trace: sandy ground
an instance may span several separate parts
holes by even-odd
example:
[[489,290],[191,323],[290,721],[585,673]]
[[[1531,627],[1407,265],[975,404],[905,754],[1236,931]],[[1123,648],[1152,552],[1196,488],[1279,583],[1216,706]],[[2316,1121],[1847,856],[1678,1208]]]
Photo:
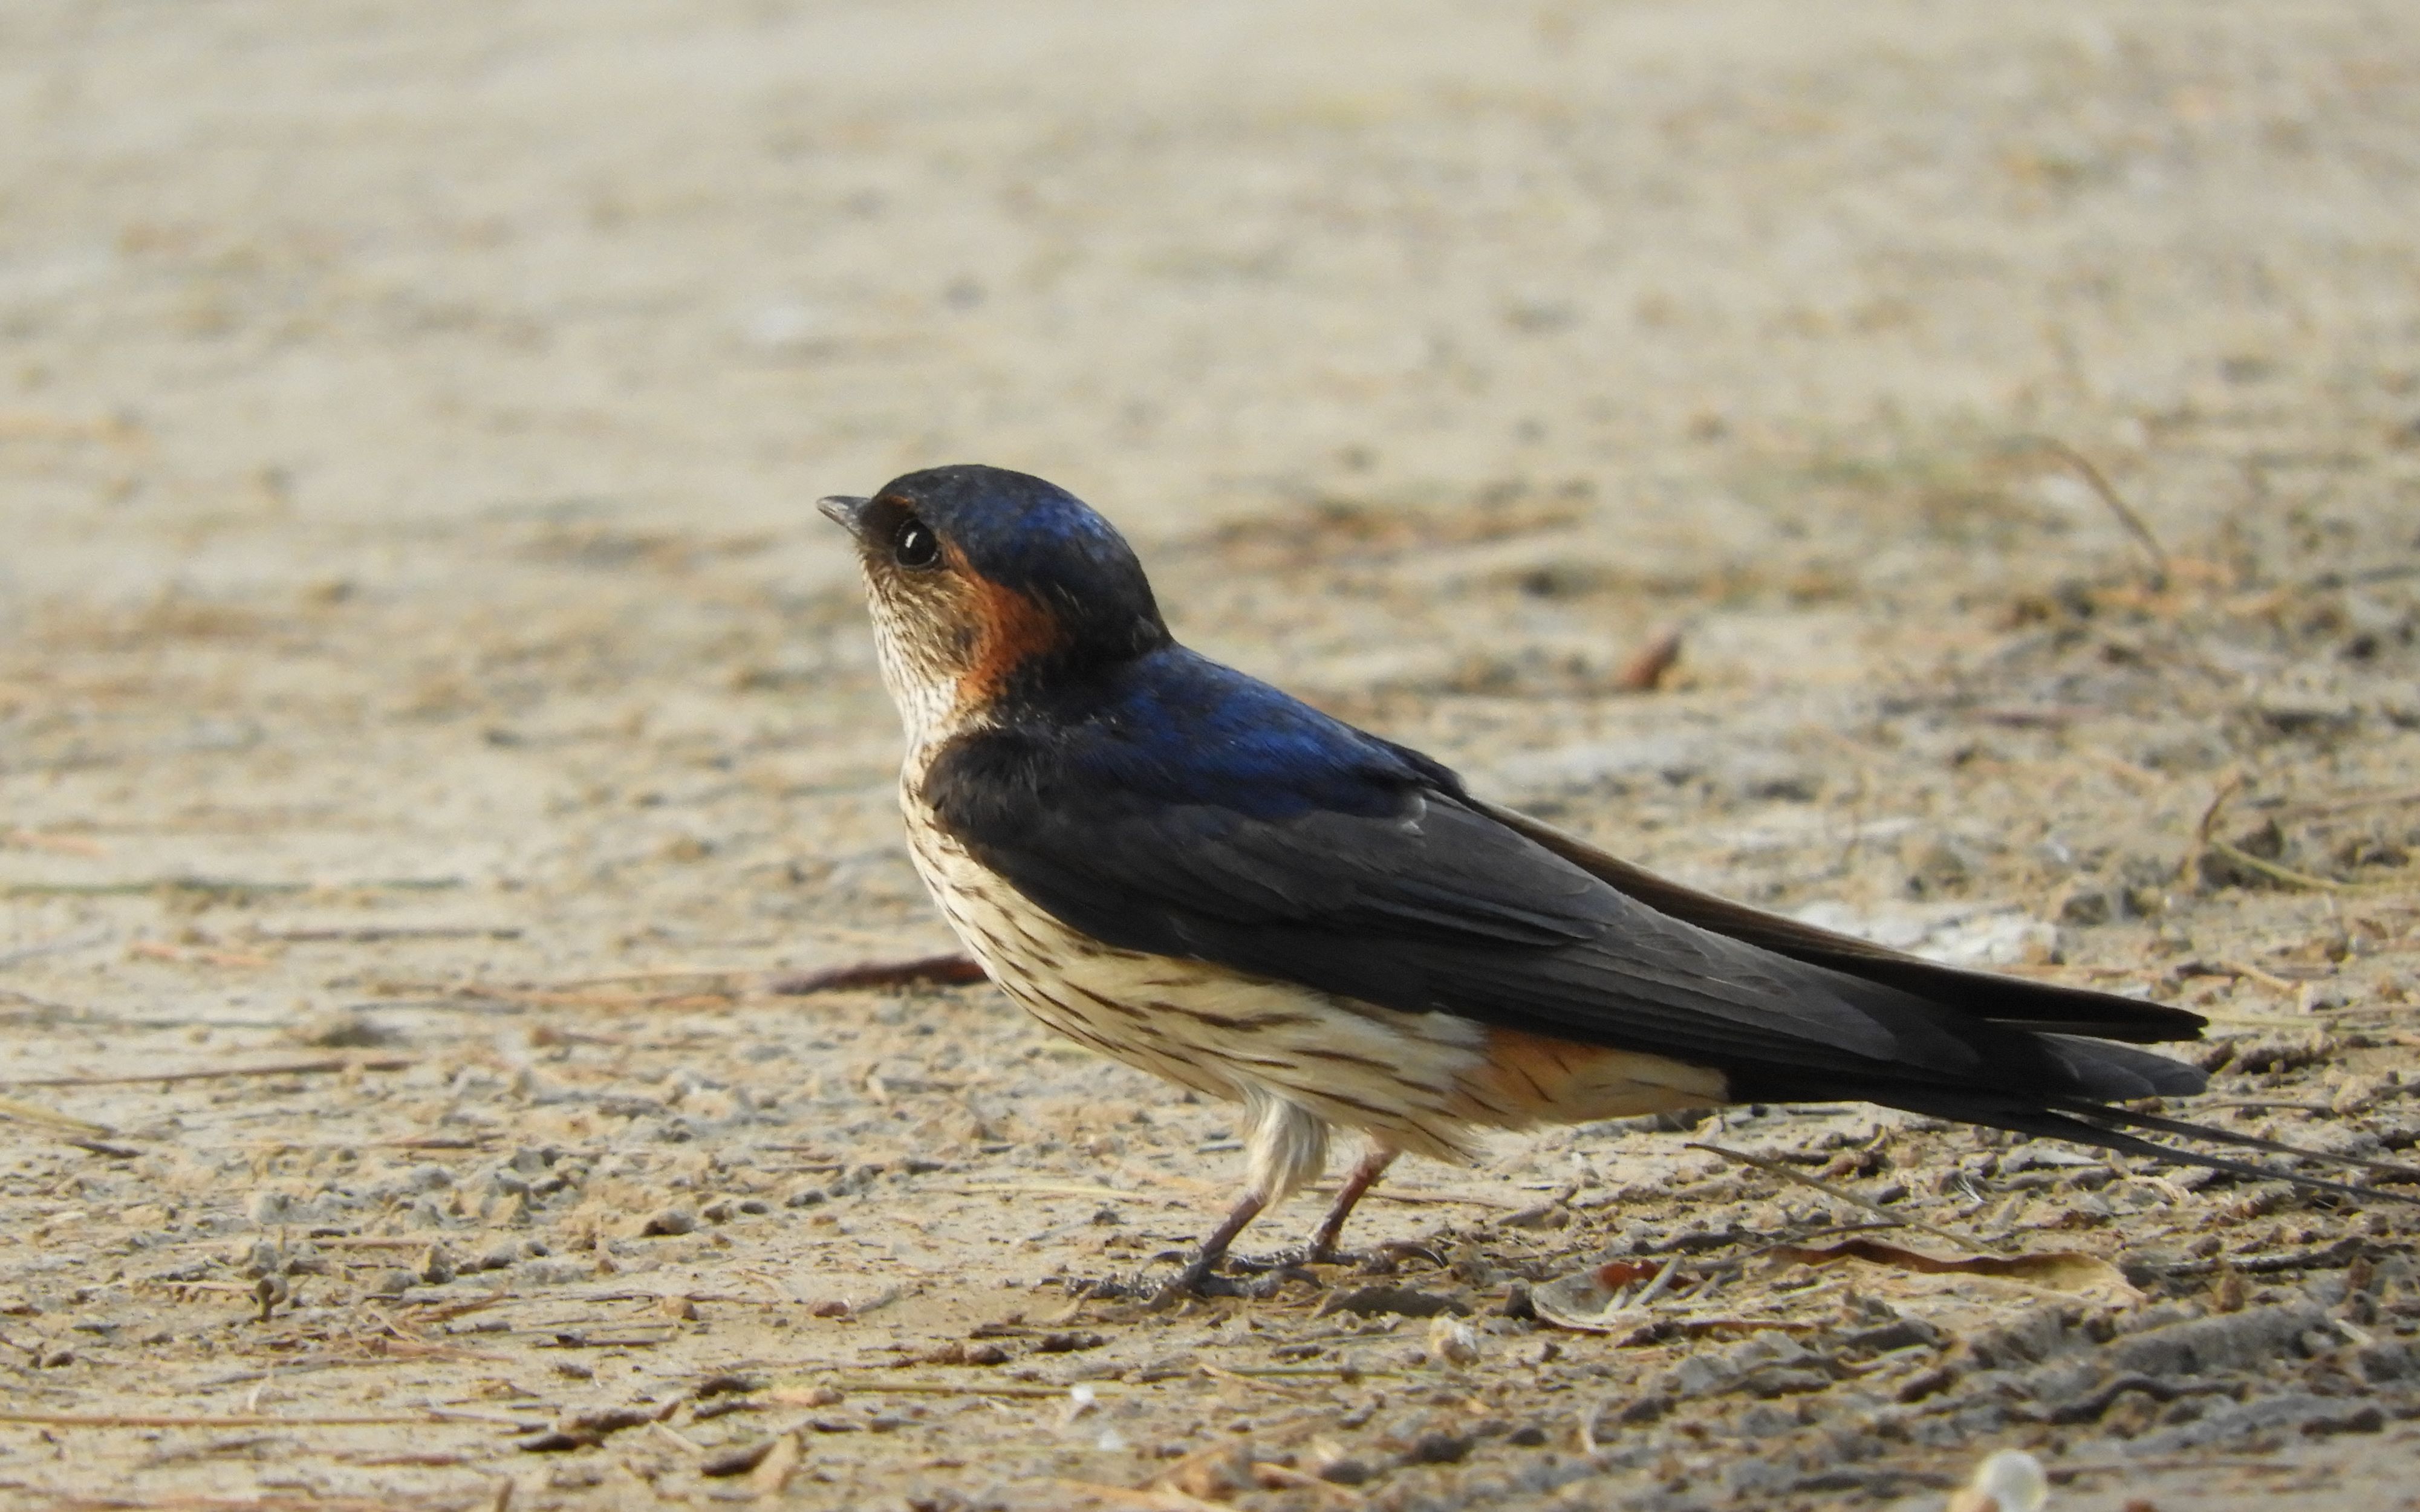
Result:
[[[1357,1227],[1403,1258],[1156,1316],[1081,1293],[1194,1238],[1233,1194],[1229,1116],[1055,1041],[983,986],[773,995],[773,974],[948,949],[900,854],[890,785],[897,744],[845,557],[808,501],[946,459],[1019,465],[1077,487],[1135,533],[1181,636],[1457,764],[1474,782],[1693,881],[1964,958],[2192,1003],[2216,1019],[2206,1119],[2349,1152],[2412,1145],[2420,845],[2420,13],[2395,4],[1032,5],[13,3],[0,9],[0,1498],[14,1505],[577,1507],[723,1501],[881,1509],[1931,1507],[1991,1447],[2036,1452],[2064,1509],[2415,1505],[2420,1308],[2410,1210],[1927,1126],[1858,1107],[1744,1109],[1688,1132],[1604,1126],[1510,1139],[1479,1169],[1413,1165]],[[1641,1285],[1663,1290],[1592,1334],[1539,1322],[1533,1298],[1595,1265]],[[1685,650],[1661,691],[1623,692],[1621,661],[1669,625]],[[2049,1257],[1932,1273],[1849,1242]],[[1309,1226],[1308,1199],[1265,1221],[1268,1245]],[[2058,446],[2104,471],[2140,537]]]

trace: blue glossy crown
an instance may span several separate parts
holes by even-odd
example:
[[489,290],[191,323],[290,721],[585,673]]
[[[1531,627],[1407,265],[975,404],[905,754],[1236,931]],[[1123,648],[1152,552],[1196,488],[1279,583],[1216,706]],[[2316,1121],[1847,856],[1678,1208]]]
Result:
[[875,499],[907,505],[960,554],[976,575],[1032,598],[1050,612],[1069,632],[1068,650],[1078,656],[1135,655],[1169,640],[1140,561],[1115,528],[1082,501],[1046,480],[1012,471],[981,465],[954,465],[909,472],[885,485]]

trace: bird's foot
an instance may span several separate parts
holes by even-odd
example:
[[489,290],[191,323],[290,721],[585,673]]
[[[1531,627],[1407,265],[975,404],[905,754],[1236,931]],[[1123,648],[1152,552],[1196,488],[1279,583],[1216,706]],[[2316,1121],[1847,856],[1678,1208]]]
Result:
[[1231,1256],[1228,1262],[1233,1269],[1249,1273],[1307,1273],[1311,1267],[1347,1267],[1367,1275],[1390,1275],[1398,1273],[1405,1261],[1419,1260],[1440,1270],[1448,1262],[1430,1246],[1408,1241],[1390,1241],[1367,1249],[1346,1250],[1332,1245],[1308,1244],[1263,1257]]
[[[1164,1251],[1153,1257],[1153,1262],[1183,1262],[1175,1276],[1156,1283],[1144,1274],[1067,1278],[1063,1284],[1071,1295],[1083,1300],[1139,1303],[1151,1311],[1165,1308],[1189,1299],[1232,1298],[1261,1301],[1278,1295],[1289,1282],[1301,1281],[1316,1288],[1326,1284],[1316,1268],[1348,1267],[1361,1275],[1383,1276],[1399,1274],[1406,1261],[1419,1261],[1433,1269],[1443,1269],[1448,1261],[1434,1249],[1417,1242],[1390,1241],[1361,1250],[1344,1250],[1314,1243],[1260,1256],[1187,1249]],[[1235,1273],[1220,1274],[1221,1267]]]
[[[1185,1261],[1175,1276],[1155,1286],[1140,1275],[1129,1281],[1096,1282],[1082,1295],[1140,1300],[1151,1309],[1167,1308],[1187,1300],[1226,1297],[1261,1301],[1278,1294],[1290,1280],[1317,1281],[1298,1265],[1257,1260],[1233,1255],[1194,1251],[1165,1251],[1154,1259]],[[1241,1275],[1219,1274],[1221,1263],[1232,1265]]]
[[[1419,1260],[1442,1270],[1446,1259],[1427,1246],[1408,1242],[1389,1242],[1360,1252],[1308,1245],[1262,1256],[1179,1251],[1164,1252],[1155,1259],[1185,1261],[1177,1274],[1156,1288],[1147,1287],[1139,1276],[1133,1282],[1099,1283],[1084,1295],[1142,1300],[1155,1311],[1187,1300],[1222,1297],[1263,1301],[1280,1294],[1289,1282],[1301,1281],[1316,1288],[1326,1284],[1314,1267],[1351,1267],[1365,1276],[1397,1274],[1406,1260]],[[1098,1289],[1114,1285],[1117,1290]],[[1220,1274],[1221,1266],[1233,1273]]]

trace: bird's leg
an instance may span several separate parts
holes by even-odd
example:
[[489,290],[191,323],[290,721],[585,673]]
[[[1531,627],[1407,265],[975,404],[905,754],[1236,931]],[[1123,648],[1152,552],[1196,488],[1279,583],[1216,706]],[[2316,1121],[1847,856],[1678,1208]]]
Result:
[[1331,1263],[1339,1257],[1338,1242],[1344,1226],[1360,1198],[1381,1179],[1400,1151],[1384,1146],[1373,1146],[1353,1168],[1314,1234],[1306,1257],[1307,1263],[1321,1264]]
[[1257,1189],[1249,1190],[1204,1241],[1188,1263],[1157,1295],[1163,1301],[1197,1293],[1225,1255],[1236,1237],[1265,1207],[1267,1198]]
[[[1233,1257],[1231,1263],[1236,1270],[1283,1272],[1305,1266],[1366,1261],[1369,1257],[1340,1250],[1339,1242],[1342,1228],[1359,1201],[1382,1177],[1401,1151],[1383,1146],[1373,1146],[1349,1173],[1310,1242],[1301,1248],[1258,1258]],[[1410,1243],[1390,1243],[1379,1246],[1379,1254],[1393,1257],[1420,1257],[1443,1265],[1426,1246]]]
[[[1272,1201],[1280,1201],[1325,1167],[1330,1129],[1323,1119],[1283,1094],[1257,1085],[1246,1088],[1247,1121],[1245,1135],[1248,1173],[1246,1194],[1177,1276],[1159,1295],[1161,1300],[1202,1292],[1215,1268],[1224,1259],[1234,1238]],[[1235,1258],[1237,1269],[1283,1272],[1288,1262],[1270,1265]]]

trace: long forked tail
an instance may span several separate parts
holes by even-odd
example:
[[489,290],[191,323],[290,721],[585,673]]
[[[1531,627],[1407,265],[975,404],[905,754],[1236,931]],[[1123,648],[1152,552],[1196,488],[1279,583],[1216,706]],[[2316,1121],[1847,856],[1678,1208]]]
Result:
[[[2391,1180],[2420,1182],[2420,1168],[2386,1160],[2312,1149],[2121,1107],[2081,1105],[2068,1110],[2083,1118],[2188,1138],[2195,1138],[2287,1156],[2371,1170]],[[2403,1200],[2420,1200],[2399,1193],[2376,1194]],[[2286,1180],[2298,1180],[2291,1172],[2273,1173]]]
[[[1994,1025],[2030,1034],[2050,1061],[2048,1084],[2034,1095],[1886,1087],[1853,1094],[1911,1112],[2200,1166],[2253,1180],[2277,1180],[2350,1197],[2420,1203],[2420,1195],[2337,1180],[2142,1138],[2134,1130],[2368,1170],[2386,1180],[2420,1183],[2420,1168],[2316,1150],[2130,1109],[2123,1104],[2141,1098],[2194,1096],[2207,1088],[2207,1075],[2193,1066],[2132,1046],[2199,1038],[2206,1020],[2189,1011],[2083,988],[1943,964],[1694,889],[1623,860],[1584,839],[1516,810],[1473,799],[1476,808],[1634,899],[1661,913],[1788,958],[1900,990]],[[1843,1088],[1808,1087],[1807,1101],[1836,1098]]]
[[2030,1106],[1967,1094],[1892,1095],[1888,1103],[1906,1111],[2194,1165],[2257,1180],[2284,1180],[2307,1189],[2350,1197],[2420,1204],[2420,1194],[2339,1180],[2143,1138],[2128,1127],[2303,1159],[2369,1169],[2389,1180],[2420,1182],[2420,1168],[2314,1149],[2115,1106],[2079,1101]]

